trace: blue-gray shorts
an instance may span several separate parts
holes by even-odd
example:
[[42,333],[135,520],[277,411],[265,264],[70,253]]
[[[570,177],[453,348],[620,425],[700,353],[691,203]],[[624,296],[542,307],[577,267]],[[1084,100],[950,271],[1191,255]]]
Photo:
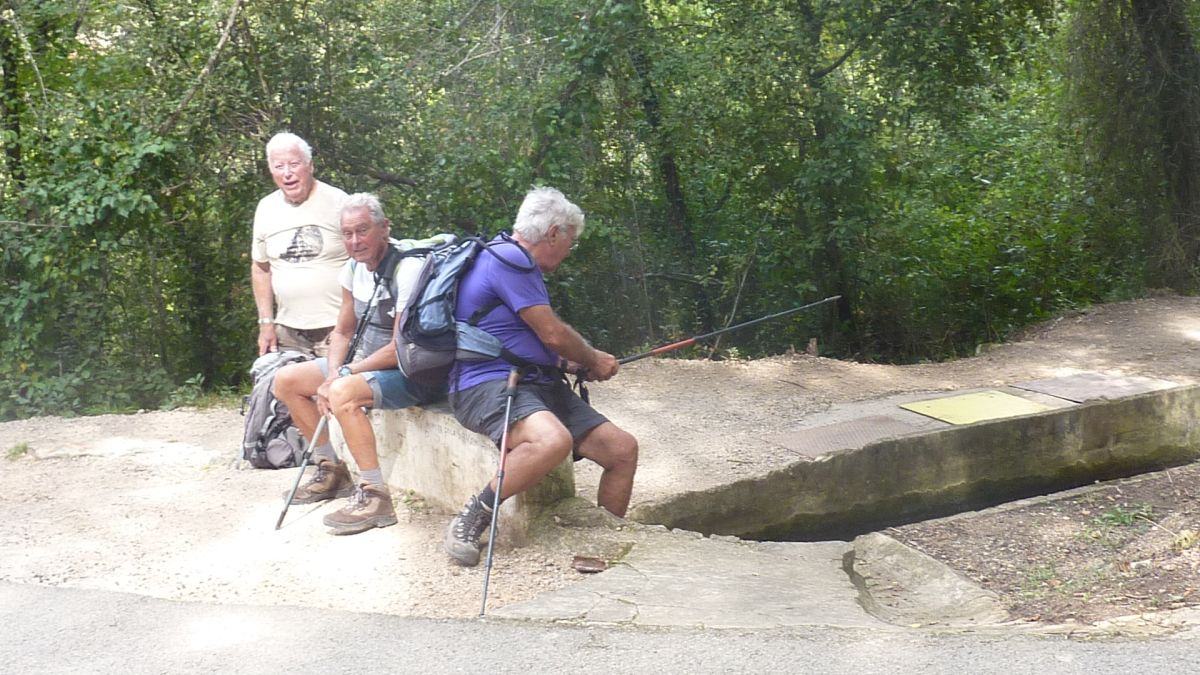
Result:
[[[446,387],[430,387],[408,380],[398,368],[385,370],[356,373],[366,380],[373,393],[372,408],[381,410],[396,409],[435,402],[445,397]],[[321,369],[322,374],[328,377],[328,363],[326,358],[319,358],[315,360]]]
[[[609,420],[596,411],[575,394],[566,382],[558,380],[551,383],[522,383],[517,388],[510,416],[510,425],[539,411],[547,410],[554,414],[570,433],[577,452],[580,441],[593,429]],[[497,378],[463,390],[450,393],[449,397],[455,416],[462,425],[473,431],[487,435],[499,447],[503,432],[506,380]],[[576,451],[574,458],[577,462],[580,457]]]

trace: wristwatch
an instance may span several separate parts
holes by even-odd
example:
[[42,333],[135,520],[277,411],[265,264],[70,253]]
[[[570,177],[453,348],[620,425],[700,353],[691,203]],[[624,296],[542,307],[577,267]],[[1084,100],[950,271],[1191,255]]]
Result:
[[260,317],[257,321],[259,325],[273,324],[275,320],[271,317]]
[[352,373],[351,369],[349,365],[342,365],[337,371],[339,377],[345,377],[351,375]]

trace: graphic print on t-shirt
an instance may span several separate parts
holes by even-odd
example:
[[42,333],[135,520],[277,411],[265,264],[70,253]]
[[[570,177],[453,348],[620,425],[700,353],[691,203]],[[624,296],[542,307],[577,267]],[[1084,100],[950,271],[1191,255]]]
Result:
[[292,263],[306,262],[314,259],[319,256],[323,248],[323,239],[320,229],[315,225],[306,225],[295,229],[291,242],[288,246],[279,256],[281,260]]

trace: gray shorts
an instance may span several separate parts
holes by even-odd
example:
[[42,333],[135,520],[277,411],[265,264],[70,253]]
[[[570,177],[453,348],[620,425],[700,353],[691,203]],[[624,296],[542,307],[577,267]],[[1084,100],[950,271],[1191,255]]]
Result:
[[[577,462],[580,458],[577,452],[580,441],[594,428],[608,421],[606,417],[596,411],[576,395],[566,382],[559,380],[548,384],[524,383],[518,385],[510,416],[510,425],[539,411],[546,410],[554,414],[572,435],[575,451],[574,458]],[[462,425],[473,431],[487,435],[499,447],[503,432],[506,381],[498,378],[457,392],[451,392],[449,397],[455,416]]]

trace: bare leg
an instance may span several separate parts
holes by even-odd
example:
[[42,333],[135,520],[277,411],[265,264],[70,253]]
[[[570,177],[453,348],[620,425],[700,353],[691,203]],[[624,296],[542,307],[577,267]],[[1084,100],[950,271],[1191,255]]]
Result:
[[334,380],[330,387],[330,404],[334,415],[338,421],[347,446],[360,472],[378,469],[379,465],[375,435],[367,413],[363,408],[373,404],[373,393],[366,379],[359,375],[351,375]]
[[[573,443],[569,432],[550,411],[541,410],[515,423],[509,431],[508,440],[510,450],[505,462],[505,478],[501,499],[518,494],[534,486],[570,454]],[[495,489],[495,479],[490,485]]]
[[304,363],[293,364],[280,369],[276,375],[274,383],[274,391],[276,398],[286,404],[295,424],[304,436],[315,446],[327,442],[328,433],[324,432],[321,439],[313,439],[312,436],[320,420],[320,413],[313,397],[325,379],[318,364],[312,360]]
[[631,497],[634,477],[636,472],[638,456],[638,443],[634,437],[610,422],[606,422],[591,430],[583,439],[578,450],[580,455],[599,464],[603,469],[598,491],[598,504],[615,515],[621,517],[625,515]]

